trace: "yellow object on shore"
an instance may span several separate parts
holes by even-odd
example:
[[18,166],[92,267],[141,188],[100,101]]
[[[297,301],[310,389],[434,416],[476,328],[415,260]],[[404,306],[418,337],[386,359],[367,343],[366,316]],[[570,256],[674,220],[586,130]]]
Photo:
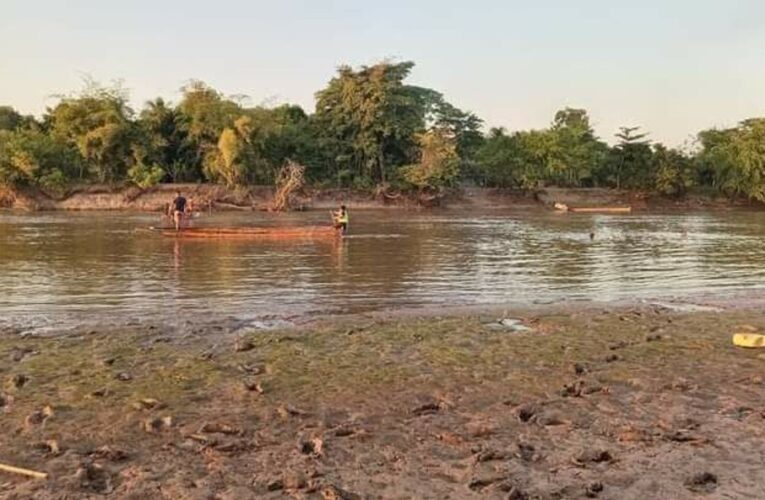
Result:
[[765,347],[765,335],[758,334],[744,333],[737,333],[733,335],[733,341],[734,345],[741,347],[753,348],[760,347]]
[[0,471],[16,474],[18,474],[38,479],[47,479],[48,475],[45,473],[23,468],[13,466],[1,463],[0,464]]

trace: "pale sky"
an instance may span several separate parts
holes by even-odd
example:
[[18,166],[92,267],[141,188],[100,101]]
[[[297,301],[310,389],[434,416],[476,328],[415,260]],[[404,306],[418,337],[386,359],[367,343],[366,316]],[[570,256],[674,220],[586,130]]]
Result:
[[619,125],[641,125],[654,139],[677,146],[703,128],[732,125],[748,117],[765,116],[765,2],[758,0],[547,0],[392,0],[368,2],[361,0],[180,1],[176,0],[0,0],[0,104],[10,104],[25,113],[39,114],[56,101],[50,95],[79,89],[84,74],[104,83],[120,78],[129,90],[135,107],[158,95],[177,103],[179,86],[191,78],[203,80],[227,94],[248,94],[252,104],[294,102],[313,112],[315,91],[323,87],[339,64],[365,65],[387,57],[417,62],[410,82],[440,90],[453,104],[478,114],[489,126],[504,126],[510,130],[546,127],[557,109],[567,106],[587,108],[600,136],[610,141]]

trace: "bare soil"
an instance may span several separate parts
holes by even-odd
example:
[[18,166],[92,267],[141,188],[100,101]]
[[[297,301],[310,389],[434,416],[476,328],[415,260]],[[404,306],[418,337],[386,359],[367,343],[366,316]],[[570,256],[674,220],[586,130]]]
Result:
[[[179,189],[192,201],[194,210],[267,210],[273,199],[274,187],[254,186],[246,188],[231,188],[210,184],[164,184],[145,189],[134,187],[95,185],[76,186],[55,197],[41,192],[29,190],[14,191],[0,187],[0,208],[31,211],[48,210],[105,210],[164,211]],[[437,205],[456,208],[475,209],[505,208],[547,210],[557,201],[573,207],[631,206],[635,211],[652,211],[761,209],[763,205],[741,199],[737,200],[704,194],[692,194],[682,198],[662,197],[634,191],[594,188],[579,188],[575,189],[547,188],[533,192],[508,189],[476,188],[463,188],[439,199]],[[308,187],[292,198],[292,209],[303,210],[336,208],[340,204],[347,204],[354,208],[424,208],[423,200],[414,195],[400,194],[392,197],[367,191],[340,189],[320,189]]]
[[[201,335],[168,336],[155,326],[54,338],[0,336],[0,462],[48,473],[47,481],[0,472],[0,497],[12,499],[114,498],[221,499],[274,498],[602,498],[606,499],[685,498],[765,498],[765,360],[760,351],[734,348],[730,341],[733,331],[765,329],[763,310],[679,313],[655,306],[535,310],[440,317],[354,317],[286,330],[225,337],[213,325]],[[510,315],[522,321],[497,322]]]

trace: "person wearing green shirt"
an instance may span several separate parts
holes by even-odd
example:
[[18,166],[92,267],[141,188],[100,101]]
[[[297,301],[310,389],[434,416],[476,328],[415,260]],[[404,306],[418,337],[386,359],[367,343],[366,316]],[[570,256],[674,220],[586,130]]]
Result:
[[349,217],[347,209],[345,205],[342,205],[338,211],[333,212],[334,226],[336,229],[340,230],[342,235],[348,234],[347,233],[349,221]]

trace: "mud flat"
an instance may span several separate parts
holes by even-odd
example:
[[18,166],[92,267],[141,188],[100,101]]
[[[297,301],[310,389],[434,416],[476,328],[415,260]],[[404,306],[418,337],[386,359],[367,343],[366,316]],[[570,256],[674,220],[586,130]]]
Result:
[[657,306],[495,311],[449,317],[354,317],[288,330],[223,337],[213,326],[204,335],[168,336],[157,326],[52,338],[0,336],[0,462],[48,474],[44,480],[0,472],[0,498],[173,498],[205,499],[280,498],[619,498],[764,498],[765,494],[765,365],[761,350],[742,350],[731,346],[731,334],[742,329],[761,331],[765,326],[763,309],[679,312]]

